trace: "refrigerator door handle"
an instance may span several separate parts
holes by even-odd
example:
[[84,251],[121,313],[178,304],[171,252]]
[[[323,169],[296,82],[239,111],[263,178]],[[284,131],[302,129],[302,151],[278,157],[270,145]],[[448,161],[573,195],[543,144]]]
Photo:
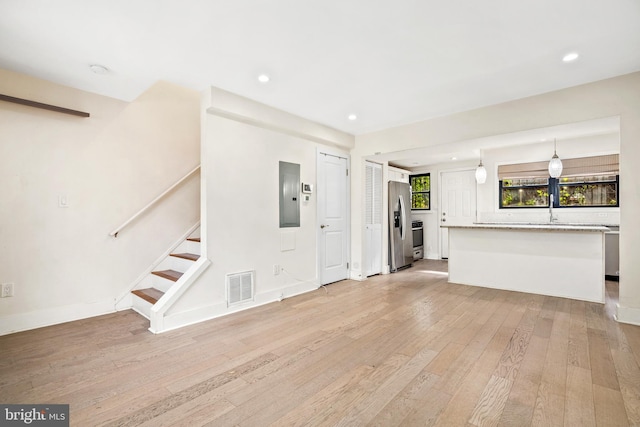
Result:
[[401,226],[401,239],[405,241],[406,233],[406,214],[405,210],[404,199],[402,194],[400,194],[399,197],[400,208]]

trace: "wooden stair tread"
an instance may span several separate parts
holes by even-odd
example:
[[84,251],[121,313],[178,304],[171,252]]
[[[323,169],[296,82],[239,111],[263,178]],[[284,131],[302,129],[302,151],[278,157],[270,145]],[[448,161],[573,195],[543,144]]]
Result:
[[153,271],[152,274],[156,275],[175,282],[176,281],[183,275],[183,274],[184,273],[173,270],[164,270],[160,271]]
[[199,242],[201,242],[201,238],[199,237],[194,237],[192,238],[187,238],[188,241]]
[[189,253],[172,253],[171,256],[185,259],[193,261],[197,261],[199,259],[200,255]]
[[155,288],[147,288],[143,289],[133,290],[132,293],[137,296],[154,305],[165,293]]

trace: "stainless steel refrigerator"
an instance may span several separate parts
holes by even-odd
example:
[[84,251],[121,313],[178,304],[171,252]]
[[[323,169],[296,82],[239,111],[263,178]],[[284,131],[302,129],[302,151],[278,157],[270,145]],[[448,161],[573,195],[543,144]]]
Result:
[[389,215],[389,255],[390,271],[394,272],[400,269],[411,266],[413,259],[413,243],[410,214],[411,199],[410,188],[409,184],[400,182],[390,181],[388,185]]

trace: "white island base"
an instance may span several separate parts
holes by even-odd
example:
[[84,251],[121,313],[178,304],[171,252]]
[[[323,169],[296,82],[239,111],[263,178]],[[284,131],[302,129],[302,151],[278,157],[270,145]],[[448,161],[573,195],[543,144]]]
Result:
[[604,275],[604,232],[609,230],[605,227],[547,225],[478,224],[470,226],[449,226],[449,282],[454,283],[539,294],[601,303],[605,302]]

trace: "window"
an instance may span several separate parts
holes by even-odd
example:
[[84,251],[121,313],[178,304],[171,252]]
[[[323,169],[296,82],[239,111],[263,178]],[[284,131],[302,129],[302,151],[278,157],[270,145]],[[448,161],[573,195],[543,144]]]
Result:
[[410,176],[410,182],[412,193],[412,199],[411,210],[430,210],[430,172],[425,174],[413,175]]
[[619,206],[618,201],[618,193],[619,175],[593,175],[591,176],[561,177],[558,180],[558,207],[565,207],[588,206],[592,207]]
[[513,207],[548,207],[549,203],[549,178],[515,178],[513,179],[505,179],[500,182],[500,193],[501,201],[500,208]]
[[566,207],[619,207],[619,192],[618,155],[608,155],[585,158],[571,159],[563,159],[563,176],[557,179],[549,177],[546,168],[548,162],[540,162],[499,166],[498,170],[499,182],[500,208],[522,208],[549,207],[549,195],[554,194],[553,207],[559,208]]

